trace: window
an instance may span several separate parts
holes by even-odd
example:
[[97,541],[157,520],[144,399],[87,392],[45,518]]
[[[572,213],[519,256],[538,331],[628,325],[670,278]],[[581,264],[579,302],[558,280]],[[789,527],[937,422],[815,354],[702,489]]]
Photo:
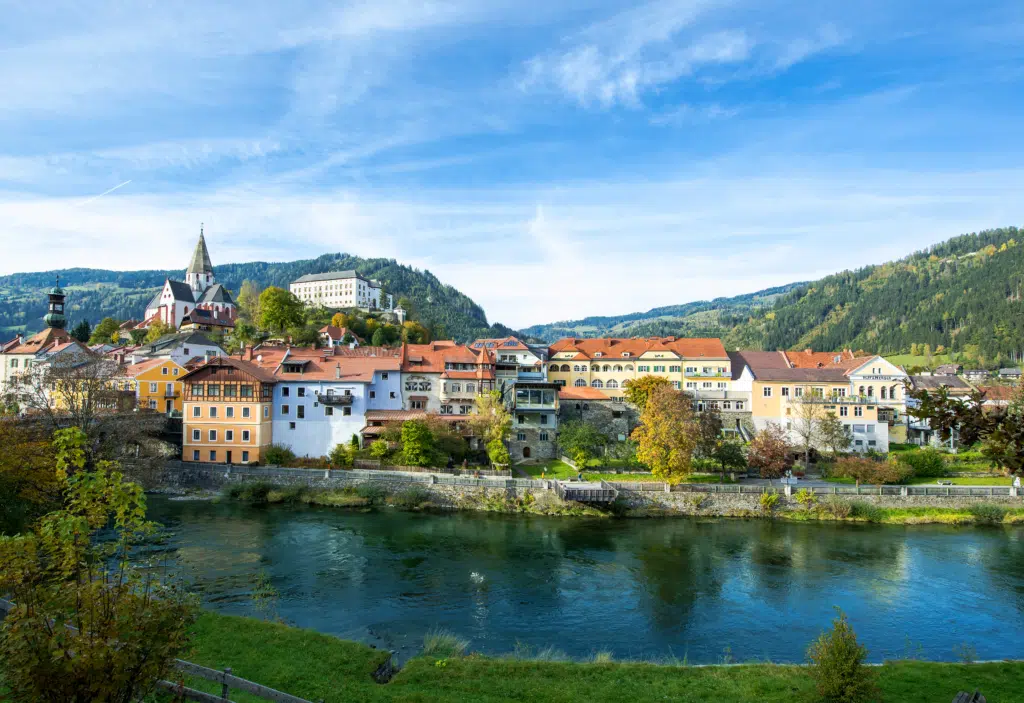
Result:
[[207,384],[207,395],[212,396],[220,396],[220,384]]
[[517,441],[526,441],[526,434],[522,432],[518,432],[520,433],[517,433]]
[[853,432],[856,433],[865,433],[865,425],[863,424],[854,424],[853,427]]
[[646,365],[638,365],[637,367],[637,371],[640,372],[650,372],[650,366]]
[[284,415],[288,415],[290,410],[289,406],[287,405],[282,405],[281,408],[281,414]]
[[587,385],[586,380],[581,378],[575,380],[574,385],[576,387],[586,387]]
[[784,397],[788,397],[790,394],[790,388],[788,387],[782,387],[781,390],[781,396]]
[[211,407],[209,410],[209,417],[212,418],[216,418],[218,414],[218,408],[216,407]]
[[295,430],[296,428],[296,423],[294,422],[289,422],[289,430]]
[[191,391],[192,395],[197,396],[204,396],[204,388],[203,384],[199,383],[192,383],[191,386]]
[[669,371],[673,373],[679,373],[681,370],[681,366],[674,365],[669,367]]
[[678,381],[673,381],[671,382],[673,390],[680,390],[682,384]]
[[772,397],[772,388],[767,386],[763,388],[763,397]]
[[194,408],[193,406],[193,411],[192,416],[197,418],[202,416],[201,415],[201,409],[199,406],[195,406]]
[[520,424],[526,424],[526,417],[527,416],[519,414],[521,415],[517,415],[517,423]]
[[246,463],[249,461],[249,453],[247,450],[243,450],[242,453],[242,461]]
[[156,393],[158,388],[158,384],[155,382],[150,382],[149,385],[149,392],[152,393]]
[[737,401],[736,404],[736,410],[741,411],[744,409],[744,402],[742,401]]
[[461,392],[461,384],[459,383],[452,383],[451,386],[451,392]]
[[176,366],[172,371],[172,375],[174,376],[178,376],[179,372],[179,370]]
[[166,366],[161,369],[162,376],[163,375],[168,375],[168,369]]
[[590,385],[594,388],[603,388],[604,385],[602,381],[598,379],[594,379]]
[[857,417],[862,417],[863,415],[863,408],[860,406],[855,406],[854,411],[854,416]]
[[548,423],[548,416],[546,415],[540,415],[540,424],[543,425],[547,425]]
[[201,441],[201,430],[197,429],[193,429],[192,434],[192,441],[197,442]]
[[869,434],[874,434],[875,429],[875,425],[873,424],[870,424],[866,425],[866,433]]
[[868,440],[868,443],[867,443],[869,447],[873,447],[876,446],[876,441],[874,440]]
[[546,432],[540,432],[539,436],[539,440],[544,442],[549,441],[549,434]]
[[[625,367],[625,371],[630,372],[634,371],[633,365],[629,364],[628,363]],[[624,354],[624,356],[628,356],[628,352],[627,354]]]
[[712,387],[712,382],[703,382],[702,384],[702,388],[707,389],[713,388]]
[[245,398],[253,398],[253,388],[252,384],[241,384],[239,387],[239,393],[240,397]]
[[459,414],[466,415],[472,413],[472,406],[468,405],[459,405]]
[[375,399],[376,397],[376,393],[374,390],[370,390],[372,391],[369,391],[369,398],[371,399]]
[[304,419],[305,415],[304,413],[305,407],[302,405],[300,405],[296,407],[296,415],[298,419]]
[[381,379],[383,380],[387,380],[389,377],[389,372],[381,372]]
[[685,387],[688,389],[696,389],[698,383],[694,382],[686,382]]
[[225,433],[225,441],[230,442],[232,442],[234,437],[234,431],[232,430],[226,430]]
[[297,397],[305,397],[306,393],[305,394],[306,388],[304,387],[299,387],[297,390]]
[[237,384],[225,384],[224,389],[224,397],[228,397],[233,398],[237,396]]
[[264,406],[263,410],[263,414],[264,418],[268,418],[270,414],[270,407],[268,406]]
[[882,400],[886,400],[887,398],[887,394],[888,390],[885,386],[881,387],[881,396],[880,396]]
[[396,393],[395,391],[391,391],[389,394],[390,399],[396,399]]
[[193,461],[200,461],[200,450],[193,450],[193,452],[192,457]]
[[723,409],[726,410],[731,410],[732,406],[732,402],[727,400],[723,402]]
[[334,412],[333,413],[334,408],[330,406],[325,406],[324,408],[324,412],[325,416],[333,416]]
[[212,442],[218,441],[217,440],[217,430],[209,430],[208,435],[208,440]]
[[11,368],[18,368],[18,362],[19,360],[15,358],[16,359],[11,359],[11,363],[10,364]]
[[281,393],[282,397],[289,397],[290,393],[290,388],[284,385],[281,389]]
[[474,383],[467,383],[466,386],[466,391],[470,393],[475,393],[476,388]]
[[840,417],[847,417],[849,408],[846,406],[842,406],[839,408],[840,412]]
[[858,439],[854,441],[855,446],[859,447],[863,446],[863,441],[864,440]]
[[663,365],[655,365],[653,368],[654,373],[665,372],[666,367]]
[[234,416],[234,407],[233,407],[228,406],[225,410],[225,417],[228,418],[233,418]]
[[250,412],[250,408],[246,406],[242,408],[242,417],[245,418],[250,418],[251,414]]
[[417,410],[422,410],[425,403],[421,400],[410,400],[410,409]]
[[716,383],[718,389],[723,389],[723,390],[727,388],[727,384],[724,382],[717,382],[717,385]]
[[342,408],[343,412],[343,416],[351,416],[352,412],[352,408],[347,406]]
[[613,379],[609,380],[606,384],[606,388],[613,389],[617,389],[619,386],[617,381]]
[[804,394],[804,388],[802,387],[796,387],[794,390],[794,396],[797,397],[802,397]]
[[241,436],[241,441],[244,442],[249,442],[250,440],[250,431],[248,430],[243,430]]

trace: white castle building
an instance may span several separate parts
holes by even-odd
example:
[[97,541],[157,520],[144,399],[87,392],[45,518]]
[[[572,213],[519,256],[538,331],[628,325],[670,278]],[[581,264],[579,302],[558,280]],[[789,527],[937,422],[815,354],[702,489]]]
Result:
[[235,312],[235,304],[229,292],[220,284],[216,282],[210,257],[201,227],[200,237],[187,270],[184,282],[166,279],[163,287],[146,307],[144,327],[158,320],[175,328],[179,326],[183,318],[196,308],[225,313],[233,319]]

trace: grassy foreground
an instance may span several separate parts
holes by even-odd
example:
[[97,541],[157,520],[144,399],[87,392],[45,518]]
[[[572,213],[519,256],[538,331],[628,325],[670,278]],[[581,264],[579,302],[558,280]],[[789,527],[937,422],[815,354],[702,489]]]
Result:
[[[472,656],[439,659],[421,656],[413,659],[387,684],[376,684],[371,675],[386,660],[386,654],[363,645],[284,625],[206,612],[197,623],[191,661],[215,668],[231,666],[235,674],[312,701],[536,701],[540,702],[615,701],[715,701],[719,703],[789,703],[815,700],[813,686],[803,667],[761,664],[726,667],[694,667],[640,663],[572,663]],[[882,700],[892,703],[928,703],[951,700],[959,690],[981,690],[991,703],[1018,700],[1024,687],[1024,663],[946,664],[912,661],[890,662],[878,669]],[[234,691],[231,699],[241,702],[256,700]],[[202,689],[213,693],[216,687],[208,683]]]

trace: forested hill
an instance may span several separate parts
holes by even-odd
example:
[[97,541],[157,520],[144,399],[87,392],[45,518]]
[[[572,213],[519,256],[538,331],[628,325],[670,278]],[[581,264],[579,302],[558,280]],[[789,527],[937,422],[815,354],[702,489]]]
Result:
[[[352,269],[382,282],[385,291],[398,299],[404,297],[412,301],[414,318],[426,325],[438,328],[446,336],[464,340],[480,336],[503,336],[512,332],[502,325],[489,325],[482,308],[452,286],[444,284],[428,271],[420,271],[388,259],[365,259],[344,254],[326,254],[315,259],[278,263],[256,262],[215,266],[216,279],[236,294],[244,280],[252,280],[261,287],[274,285],[287,288],[289,282],[305,274]],[[185,269],[122,272],[96,269],[65,269],[38,273],[20,273],[0,277],[0,338],[5,340],[18,331],[34,332],[42,328],[42,318],[46,311],[46,290],[52,287],[57,274],[68,293],[67,303],[69,326],[85,318],[93,325],[105,316],[121,319],[141,319],[145,307],[167,277],[182,281]]]
[[835,350],[849,348],[887,354],[906,353],[914,346],[960,353],[962,358],[989,366],[1020,361],[1024,348],[1024,231],[1011,227],[960,236],[896,261],[832,275],[820,280],[738,297],[657,310],[620,318],[599,318],[530,328],[524,332],[548,339],[568,335],[585,336],[651,334],[703,334],[722,337],[728,348]]

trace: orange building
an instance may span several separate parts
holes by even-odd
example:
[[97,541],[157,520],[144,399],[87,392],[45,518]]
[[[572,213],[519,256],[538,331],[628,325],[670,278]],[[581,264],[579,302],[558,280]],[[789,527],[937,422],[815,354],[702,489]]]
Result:
[[188,371],[169,357],[146,360],[124,367],[123,374],[134,382],[136,394],[136,407],[167,413],[182,411],[182,385],[180,381]]
[[260,462],[264,450],[273,443],[272,428],[273,388],[276,382],[273,372],[248,361],[229,357],[217,357],[181,377],[184,402],[183,429],[183,461],[231,464]]

